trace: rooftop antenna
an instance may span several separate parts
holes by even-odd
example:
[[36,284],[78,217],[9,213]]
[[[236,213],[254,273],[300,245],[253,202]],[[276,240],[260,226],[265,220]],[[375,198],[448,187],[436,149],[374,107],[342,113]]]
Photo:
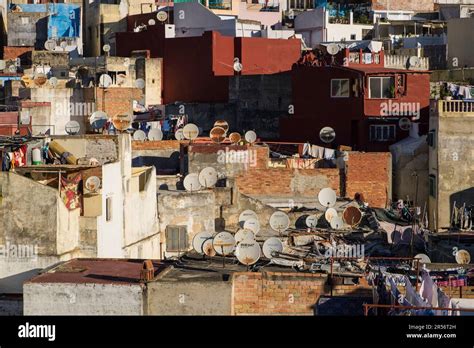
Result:
[[235,254],[239,262],[246,266],[248,271],[250,265],[254,264],[260,259],[261,255],[261,249],[259,244],[255,241],[245,241],[238,244],[236,248]]
[[146,85],[146,83],[144,79],[140,78],[136,80],[135,83],[136,88],[140,89],[144,89]]
[[79,123],[76,121],[72,120],[72,121],[67,122],[65,126],[65,130],[68,135],[75,135],[79,134],[81,128]]
[[104,128],[108,119],[108,115],[105,112],[101,111],[95,111],[91,116],[89,120],[92,129],[97,130]]
[[197,191],[201,189],[202,187],[199,181],[199,177],[198,174],[192,173],[193,174],[188,174],[185,178],[183,184],[186,190],[186,191],[191,192]]
[[213,246],[216,253],[222,256],[223,256],[223,268],[225,268],[225,257],[233,252],[236,243],[233,235],[227,232],[221,232],[215,236],[213,240]]
[[322,142],[327,143],[331,143],[335,140],[336,136],[336,134],[333,128],[329,127],[325,127],[323,128],[322,128],[319,135]]
[[234,236],[236,243],[240,243],[244,241],[255,241],[255,235],[251,230],[247,229],[243,228],[245,229],[239,229],[237,232]]
[[54,88],[57,86],[59,81],[58,80],[56,77],[51,77],[48,82],[49,82],[49,85]]
[[103,51],[106,53],[106,57],[107,55],[108,57],[111,50],[111,46],[109,44],[105,44],[103,47]]
[[65,52],[68,46],[68,43],[66,41],[62,41],[60,44],[60,48],[64,51],[62,52]]
[[132,118],[130,115],[126,114],[120,115],[120,114],[115,116],[112,120],[113,125],[115,129],[120,130],[118,131],[123,132],[130,128],[130,126],[132,122]]
[[271,237],[264,242],[263,247],[263,253],[265,257],[269,259],[273,259],[277,255],[275,254],[280,253],[282,252],[284,248],[283,244],[280,239],[279,239],[275,237]]
[[157,18],[160,22],[164,22],[168,19],[168,15],[167,12],[163,11],[159,11],[157,14]]
[[225,130],[226,135],[229,129],[229,125],[227,121],[223,120],[218,120],[214,123],[214,127],[219,127]]
[[340,50],[339,46],[337,44],[333,43],[332,43],[326,46],[327,53],[331,55],[331,65],[334,65],[335,60],[335,56]]
[[362,218],[362,212],[357,207],[353,206],[349,206],[344,210],[343,214],[343,218],[344,222],[352,227],[353,227],[357,226],[360,222]]
[[148,22],[149,27],[150,26],[152,26],[156,25],[156,21],[154,19],[150,19]]
[[199,133],[199,129],[195,124],[189,123],[183,129],[183,134],[185,138],[191,141],[196,139],[198,137]]
[[256,236],[259,233],[260,229],[260,224],[257,218],[249,218],[244,222],[243,227],[245,229],[251,230]]
[[307,215],[305,222],[307,227],[310,228],[316,228],[318,223],[318,221],[319,219],[317,215],[309,215],[308,217]]
[[338,213],[337,213],[336,209],[332,208],[328,208],[326,211],[324,216],[325,216],[326,221],[330,224],[332,220],[336,217],[338,217]]
[[234,57],[233,66],[233,70],[237,73],[241,73],[242,69],[243,71],[243,66],[240,61],[240,59],[236,57],[235,59]]
[[253,144],[256,142],[257,138],[257,134],[253,131],[247,131],[245,135],[245,139],[248,143]]
[[54,51],[56,47],[56,43],[55,40],[50,39],[45,42],[44,46],[47,51]]
[[107,88],[112,85],[113,81],[111,77],[107,74],[102,74],[99,79],[99,86],[103,88]]
[[161,130],[156,128],[152,129],[151,129],[148,134],[148,139],[151,141],[161,141],[163,138],[163,134]]
[[280,236],[288,229],[290,224],[290,220],[288,216],[285,212],[281,211],[275,211],[270,218],[269,223],[271,228],[275,231],[279,232]]
[[335,216],[331,219],[330,224],[332,229],[336,230],[340,230],[344,226],[344,222],[342,218],[338,216]]
[[213,238],[209,238],[204,241],[202,245],[202,249],[205,255],[209,257],[211,262],[212,262],[212,257],[216,255],[216,253],[213,246]]
[[182,128],[181,128],[177,130],[174,135],[176,140],[181,141],[186,139],[184,135],[183,130]]
[[240,134],[235,132],[229,135],[229,139],[232,144],[238,144],[241,140],[242,139]]
[[193,248],[197,253],[205,255],[205,252],[203,248],[204,244],[207,240],[212,239],[213,235],[209,232],[203,231],[205,232],[200,232],[195,235],[193,239],[192,244]]
[[471,257],[470,253],[466,250],[463,249],[456,252],[455,257],[456,262],[461,265],[465,265],[470,264],[471,258]]
[[91,193],[98,193],[101,185],[101,181],[99,177],[95,176],[90,176],[85,182],[85,188]]
[[146,134],[145,132],[141,130],[136,130],[133,135],[133,139],[136,141],[145,141],[146,139]]
[[199,182],[203,187],[207,188],[211,188],[215,186],[217,182],[218,178],[218,174],[216,170],[212,167],[205,167],[199,174]]
[[335,206],[337,200],[337,196],[335,191],[333,189],[329,188],[324,188],[319,192],[318,196],[318,200],[320,204],[326,208],[329,208]]
[[252,210],[244,210],[239,216],[239,224],[242,228],[243,226],[243,224],[249,219],[253,218],[258,220],[258,215]]
[[226,132],[224,128],[220,127],[214,127],[210,132],[210,137],[213,142],[217,143],[221,143],[225,140],[226,134]]

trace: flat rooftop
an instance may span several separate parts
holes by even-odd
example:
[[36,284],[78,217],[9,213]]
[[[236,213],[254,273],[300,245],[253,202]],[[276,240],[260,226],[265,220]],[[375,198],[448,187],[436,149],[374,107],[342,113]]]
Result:
[[[74,259],[54,266],[46,270],[45,272],[30,280],[29,283],[57,283],[96,284],[141,284],[140,276],[144,260],[114,259]],[[160,262],[161,261],[152,260],[153,265],[155,269],[154,277],[156,277],[169,266]]]

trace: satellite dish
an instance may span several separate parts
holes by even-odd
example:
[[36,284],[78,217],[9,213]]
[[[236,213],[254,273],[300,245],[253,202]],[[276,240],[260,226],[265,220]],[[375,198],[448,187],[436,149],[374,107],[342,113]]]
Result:
[[186,190],[186,191],[191,192],[200,190],[202,187],[199,181],[199,177],[198,174],[192,173],[193,174],[188,174],[185,178],[183,184]]
[[90,124],[93,129],[102,129],[105,125],[108,119],[108,115],[105,112],[101,111],[95,111],[91,116],[89,120]]
[[141,130],[136,130],[133,135],[133,139],[136,141],[145,141],[146,139],[146,134],[145,132]]
[[232,253],[234,249],[235,243],[236,245],[235,239],[233,235],[227,232],[221,232],[214,237],[213,242],[213,247],[217,254],[224,256],[226,256]]
[[132,120],[131,116],[126,114],[124,115],[116,115],[112,120],[112,122],[115,128],[120,131],[124,131],[128,129],[130,127]]
[[103,51],[107,53],[109,53],[111,50],[111,46],[109,44],[105,44],[103,47]]
[[76,121],[68,121],[65,126],[65,130],[68,135],[77,135],[80,131],[81,128],[79,123]]
[[253,131],[247,131],[245,135],[245,139],[248,143],[252,144],[256,142],[257,138],[257,134]]
[[463,265],[470,264],[471,258],[470,253],[466,250],[462,250],[464,249],[460,250],[455,254],[455,258],[457,263]]
[[240,142],[241,140],[241,135],[238,133],[235,132],[230,134],[229,139],[230,140],[232,144],[236,144]]
[[107,88],[111,85],[112,85],[113,81],[111,77],[112,76],[110,76],[106,74],[102,74],[99,79],[99,83],[100,87]]
[[351,226],[355,226],[359,224],[362,218],[362,214],[360,210],[357,207],[353,206],[349,206],[344,210],[343,215],[343,219],[347,224]]
[[49,80],[50,87],[51,85],[53,88],[57,86],[58,84],[58,79],[55,77],[51,77]]
[[62,41],[60,44],[60,48],[64,50],[66,49],[68,45],[66,41]]
[[336,136],[336,134],[333,128],[329,127],[324,127],[320,132],[320,138],[322,142],[327,143],[331,143],[335,140]]
[[229,125],[227,121],[223,120],[218,120],[214,123],[214,127],[219,127],[225,130],[226,135],[229,129]]
[[43,73],[39,73],[34,76],[34,81],[37,86],[43,86],[48,80],[47,75]]
[[154,19],[150,19],[148,22],[148,26],[149,25],[151,26],[156,25],[156,21]]
[[96,176],[91,176],[86,180],[85,185],[86,189],[90,192],[96,193],[99,191],[101,183],[101,179]]
[[226,135],[226,131],[222,128],[220,127],[215,127],[211,130],[210,135],[210,137],[213,142],[218,143],[222,143],[225,139]]
[[339,230],[343,228],[344,224],[344,223],[343,219],[337,216],[335,218],[334,216],[330,222],[331,228],[335,230]]
[[181,140],[185,140],[185,135],[184,137],[183,129],[178,129],[175,133],[175,139],[181,141]]
[[242,63],[241,65],[240,60],[239,58],[235,58],[234,60],[233,67],[234,71],[237,72],[241,72],[243,68]]
[[44,46],[47,51],[54,51],[55,47],[56,49],[56,44],[55,40],[51,40],[51,39],[45,42]]
[[379,53],[382,49],[382,47],[383,43],[379,41],[371,41],[368,46],[368,48],[371,52],[375,53]]
[[254,264],[260,259],[261,253],[261,249],[259,244],[255,241],[243,241],[237,245],[235,254],[240,263],[245,264],[243,265],[249,266]]
[[136,88],[141,89],[145,88],[145,86],[146,84],[144,79],[139,78],[139,79],[136,80],[135,83]]
[[151,141],[161,141],[163,138],[163,134],[161,130],[156,128],[152,129],[151,129],[148,134],[148,139]]
[[281,211],[276,211],[278,212],[273,213],[271,217],[270,218],[269,223],[272,229],[280,233],[284,232],[288,229],[290,224],[290,220],[287,214]]
[[251,230],[247,229],[239,229],[235,236],[234,236],[236,243],[239,243],[245,241],[255,241],[255,235]]
[[339,46],[336,44],[332,43],[326,46],[326,48],[327,52],[331,55],[336,55],[340,50]]
[[257,218],[248,218],[243,224],[243,228],[246,229],[251,230],[256,236],[260,230],[260,224]]
[[334,208],[330,208],[326,210],[325,214],[325,218],[327,222],[331,223],[331,222],[334,218],[338,217],[338,213],[337,212]]
[[183,129],[183,134],[185,138],[189,140],[193,140],[197,138],[199,134],[199,130],[197,126],[195,124],[189,123],[191,124],[187,124]]
[[0,70],[2,70],[6,69],[6,61],[4,60],[0,60]]
[[402,130],[406,131],[410,130],[411,126],[411,120],[409,118],[405,117],[399,120],[399,126]]
[[213,238],[210,238],[205,241],[204,241],[202,245],[202,249],[203,253],[207,256],[212,257],[216,255],[216,251],[214,250],[213,243]]
[[202,186],[206,188],[210,188],[214,187],[217,182],[218,178],[218,175],[216,170],[212,167],[205,167],[199,174],[199,182]]
[[329,188],[324,188],[319,192],[318,197],[319,203],[323,206],[327,208],[329,207],[333,207],[336,203],[337,197],[336,193],[333,189]]
[[201,254],[205,254],[204,250],[203,249],[204,244],[207,240],[212,239],[212,234],[209,232],[198,232],[194,237],[192,243],[193,249],[197,252]]
[[17,66],[15,65],[10,65],[8,69],[10,73],[17,73]]
[[161,22],[163,22],[167,20],[168,18],[168,14],[164,11],[159,11],[157,14],[157,19]]
[[258,217],[256,213],[252,210],[244,210],[239,216],[239,222],[240,224],[241,222],[243,227],[243,223],[248,220],[249,219],[257,219],[258,221]]
[[318,216],[314,215],[310,215],[306,218],[305,222],[307,227],[310,228],[316,228],[318,223]]
[[416,56],[411,56],[409,59],[409,67],[417,67],[419,66],[421,62],[419,58]]
[[417,259],[421,259],[418,261],[423,264],[430,264],[431,262],[430,258],[425,254],[421,253],[419,254],[418,254],[413,258]]
[[263,245],[263,253],[266,258],[271,259],[274,257],[274,253],[278,253],[282,252],[284,247],[282,242],[277,238],[273,237],[266,240]]

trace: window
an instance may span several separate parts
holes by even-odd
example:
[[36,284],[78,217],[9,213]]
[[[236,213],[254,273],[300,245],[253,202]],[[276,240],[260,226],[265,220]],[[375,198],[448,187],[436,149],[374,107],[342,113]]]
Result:
[[356,34],[351,34],[350,39],[352,40],[356,40]]
[[430,130],[427,136],[427,142],[430,147],[434,148],[436,147],[435,130]]
[[370,125],[370,141],[381,141],[379,142],[388,141],[392,141],[396,139],[396,125]]
[[331,82],[331,97],[335,98],[340,97],[340,98],[345,97],[349,97],[349,92],[350,86],[349,79],[332,79]]
[[175,252],[186,251],[188,248],[188,243],[187,226],[174,226],[168,225],[166,228],[166,250],[169,252]]
[[429,175],[429,194],[431,197],[436,198],[436,176],[434,175]]
[[394,98],[394,77],[369,77],[369,98],[371,99]]
[[106,221],[108,222],[112,220],[112,207],[113,200],[112,202],[112,197],[107,197],[106,200]]

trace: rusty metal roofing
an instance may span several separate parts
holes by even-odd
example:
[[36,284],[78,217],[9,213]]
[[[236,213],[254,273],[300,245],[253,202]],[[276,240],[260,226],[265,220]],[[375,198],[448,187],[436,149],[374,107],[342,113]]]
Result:
[[[75,259],[63,263],[34,278],[29,281],[31,283],[48,283],[105,284],[111,284],[130,285],[143,283],[140,280],[140,274],[143,267],[144,260],[114,259]],[[167,265],[154,260],[152,262],[155,269],[153,277],[157,277],[163,270],[167,268]]]

